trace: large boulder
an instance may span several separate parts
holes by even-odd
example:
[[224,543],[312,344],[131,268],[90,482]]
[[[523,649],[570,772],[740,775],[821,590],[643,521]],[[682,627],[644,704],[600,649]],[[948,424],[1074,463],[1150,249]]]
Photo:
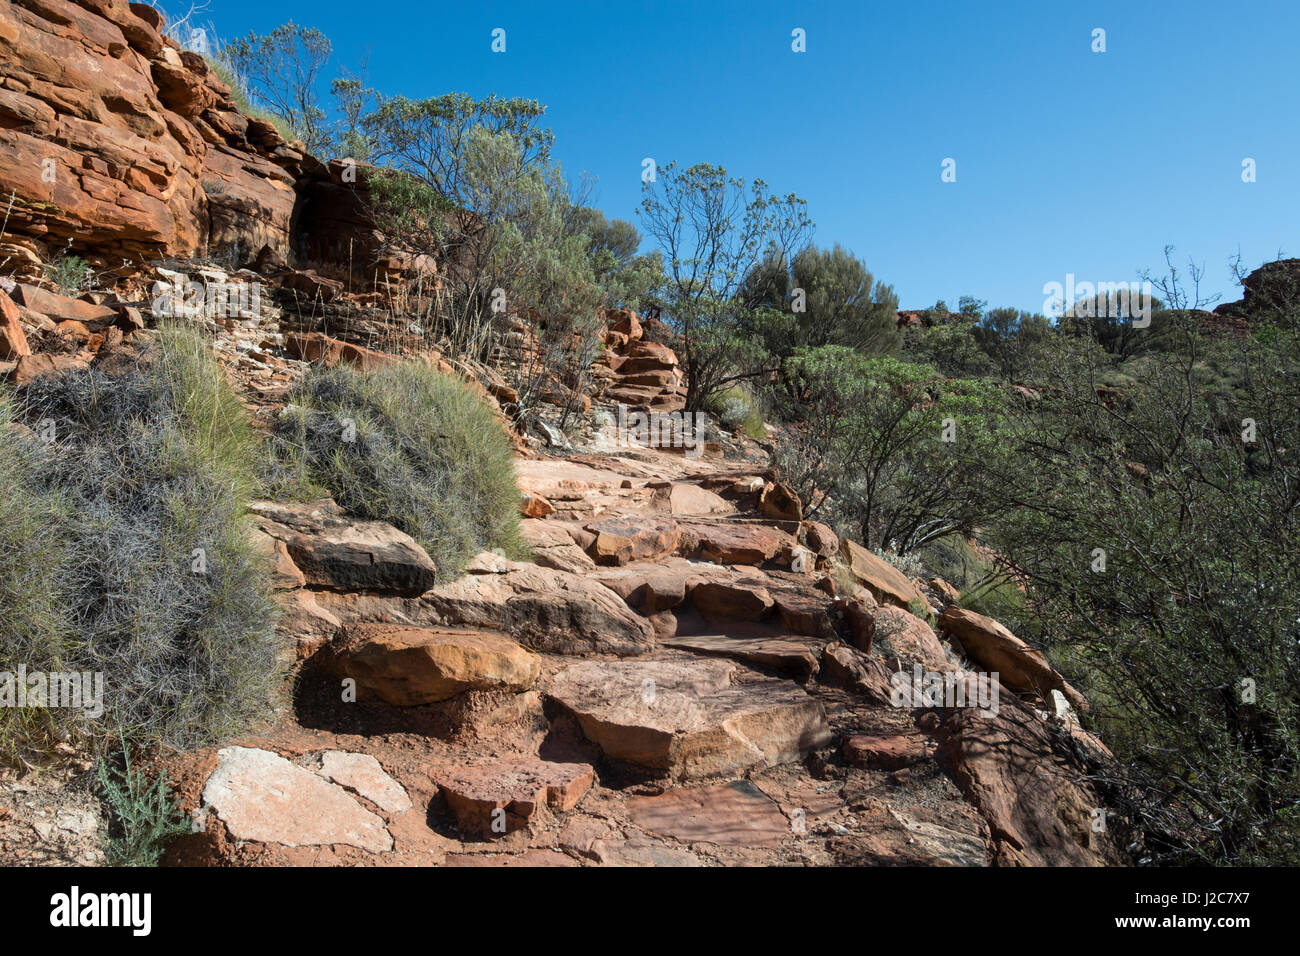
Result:
[[1031,647],[994,619],[951,604],[945,610],[939,620],[940,629],[958,640],[969,658],[983,669],[997,674],[1000,682],[1010,690],[1036,693],[1046,701],[1052,701],[1052,690],[1062,693],[1075,709],[1086,713],[1089,708],[1087,700],[1052,667],[1042,653]]
[[671,521],[650,522],[642,519],[622,518],[609,518],[588,524],[585,529],[596,537],[587,551],[598,565],[623,565],[635,560],[646,560],[670,554],[676,549],[681,533],[679,527]]
[[284,543],[293,562],[311,587],[341,591],[376,591],[419,596],[434,585],[435,567],[430,557],[414,539],[387,523],[347,519],[331,500],[303,505],[288,505],[255,501],[251,507],[263,532]]
[[630,655],[645,653],[653,646],[654,632],[651,623],[634,612],[617,594],[598,582],[582,575],[534,565],[516,564],[506,574],[470,575],[430,590],[421,600],[444,625],[499,629],[532,649],[554,653],[577,653],[596,652]]
[[988,822],[995,845],[995,862],[1004,865],[1064,866],[1130,865],[1122,846],[1105,825],[1107,806],[1088,779],[1089,773],[1065,748],[1059,746],[1047,721],[1014,698],[1003,698],[995,717],[971,708],[951,708],[934,734],[939,743],[936,758]]
[[852,540],[845,538],[840,543],[840,558],[851,573],[856,582],[867,588],[878,601],[906,609],[916,601],[925,606],[925,601],[921,593],[901,571]]
[[733,686],[737,666],[725,661],[702,661],[590,661],[571,666],[554,677],[546,693],[575,716],[584,734],[609,757],[684,781],[794,761],[808,750],[826,745],[832,737],[822,705],[790,681],[756,680]]
[[359,700],[376,698],[394,706],[415,706],[443,701],[470,690],[501,690],[520,692],[531,688],[540,674],[539,658],[506,636],[492,632],[430,628],[372,623],[350,626],[331,655],[330,668],[338,677],[355,679]]

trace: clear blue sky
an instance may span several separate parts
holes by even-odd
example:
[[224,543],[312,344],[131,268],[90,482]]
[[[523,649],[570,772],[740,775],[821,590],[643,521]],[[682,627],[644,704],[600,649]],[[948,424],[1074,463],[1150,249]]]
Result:
[[[358,63],[368,50],[370,86],[416,98],[450,91],[530,97],[543,101],[565,172],[598,176],[597,205],[612,217],[635,219],[642,159],[711,162],[807,198],[819,245],[841,242],[898,291],[902,308],[922,307],[965,294],[1038,312],[1049,280],[1130,281],[1142,267],[1159,267],[1166,243],[1206,266],[1210,290],[1238,299],[1226,262],[1238,249],[1251,268],[1281,252],[1300,256],[1300,128],[1295,111],[1300,84],[1300,4],[1296,0],[1068,3],[1061,0],[1010,3],[856,2],[505,3],[326,0],[210,0],[206,13],[222,37],[267,31],[285,19],[320,28],[334,41],[335,65]],[[491,53],[491,30],[506,29],[507,53]],[[1243,184],[1241,163],[1248,156],[1257,162],[1257,182]],[[807,53],[791,52],[791,30],[806,30]],[[958,181],[941,183],[941,162],[954,157]],[[1107,52],[1092,53],[1092,30],[1105,28]]]

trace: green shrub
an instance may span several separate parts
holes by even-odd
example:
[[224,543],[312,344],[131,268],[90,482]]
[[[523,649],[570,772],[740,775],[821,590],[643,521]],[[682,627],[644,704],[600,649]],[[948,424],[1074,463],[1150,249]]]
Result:
[[708,411],[715,416],[723,427],[729,430],[739,430],[754,441],[766,438],[765,420],[761,404],[751,392],[739,385],[731,385],[709,397]]
[[[121,741],[191,748],[231,732],[264,713],[275,678],[276,641],[265,576],[249,538],[243,512],[253,487],[255,445],[243,409],[224,380],[205,340],[189,332],[165,331],[137,368],[112,377],[95,368],[35,381],[16,393],[16,412],[48,442],[9,437],[0,440],[19,443],[21,453],[0,467],[17,472],[10,486],[26,489],[18,496],[6,496],[5,508],[18,510],[19,526],[43,523],[43,543],[5,555],[25,584],[0,588],[0,619],[12,619],[11,605],[34,628],[0,626],[0,667],[102,673],[105,721],[120,728]],[[43,718],[62,731],[103,741],[95,723],[80,710],[50,710]]]
[[932,574],[942,578],[960,591],[959,606],[995,619],[1015,632],[1027,618],[1025,594],[992,559],[973,546],[963,535],[954,533],[931,542],[922,548],[919,553],[922,563]]
[[128,746],[121,753],[122,767],[116,768],[107,760],[101,761],[96,769],[100,796],[109,814],[109,831],[105,846],[105,861],[112,866],[157,866],[168,841],[191,831],[189,823],[168,788],[165,771],[150,780],[142,770],[133,766]]
[[423,363],[409,362],[370,371],[314,368],[292,395],[277,423],[267,463],[266,486],[268,494],[302,498],[326,491],[348,512],[370,519],[390,522],[416,539],[434,559],[439,580],[455,578],[474,554],[497,547],[514,556],[522,553],[518,533],[519,491],[515,483],[512,447],[490,406],[466,384]]
[[[9,393],[0,390],[0,672],[13,673],[21,663],[30,670],[59,671],[66,652],[65,644],[71,632],[70,599],[65,581],[72,559],[71,551],[60,537],[49,532],[64,520],[59,498],[39,480],[42,448],[26,428],[15,421],[16,412]],[[49,711],[30,708],[0,707],[0,754],[12,754],[26,745],[42,749],[53,743],[58,733]]]
[[302,138],[294,127],[280,116],[268,110],[257,108],[252,105],[244,88],[245,84],[226,61],[218,56],[204,55],[209,68],[231,89],[231,99],[238,110],[247,116],[263,120],[272,124],[286,141],[293,142]]

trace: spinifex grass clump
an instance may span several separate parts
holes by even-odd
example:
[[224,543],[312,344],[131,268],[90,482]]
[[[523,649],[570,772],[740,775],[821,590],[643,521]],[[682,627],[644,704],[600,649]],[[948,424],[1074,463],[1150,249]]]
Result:
[[[18,495],[5,494],[1,508],[15,513],[5,524],[0,589],[0,668],[103,673],[103,715],[92,720],[79,710],[48,710],[43,716],[54,731],[100,738],[108,727],[127,741],[189,747],[212,740],[265,713],[276,670],[272,607],[243,516],[252,489],[256,446],[240,404],[226,384],[206,342],[192,333],[165,331],[136,369],[113,377],[93,368],[33,382],[14,395],[15,414],[34,434],[0,427],[6,488],[20,488]],[[15,528],[40,529],[29,543],[14,547]]]
[[416,538],[434,560],[440,582],[456,577],[473,554],[499,548],[510,554],[519,554],[518,503],[511,444],[489,405],[465,383],[422,363],[410,362],[369,370],[315,368],[293,394],[276,427],[267,481],[271,494],[330,494],[347,511],[369,519],[387,521]]

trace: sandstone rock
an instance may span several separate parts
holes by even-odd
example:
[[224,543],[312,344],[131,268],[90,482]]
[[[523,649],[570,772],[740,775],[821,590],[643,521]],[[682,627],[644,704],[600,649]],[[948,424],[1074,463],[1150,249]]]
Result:
[[14,360],[32,354],[19,320],[18,308],[5,291],[0,288],[0,359]]
[[941,672],[953,669],[949,663],[942,644],[928,624],[911,614],[898,608],[886,605],[877,609],[874,614],[874,634],[873,645],[876,652],[888,658],[898,658],[907,665],[919,661],[928,671]]
[[469,575],[429,591],[422,600],[443,624],[501,630],[534,650],[556,653],[598,652],[630,656],[648,651],[653,643],[653,627],[633,611],[611,589],[578,574],[530,565],[516,564],[510,572],[500,575]]
[[998,680],[1010,690],[1034,692],[1050,703],[1053,691],[1061,693],[1077,710],[1088,712],[1088,701],[1056,671],[1042,654],[1025,643],[996,621],[978,613],[955,606],[949,606],[940,618],[940,628],[957,639],[971,660],[984,669],[998,674]]
[[960,592],[952,585],[942,578],[937,576],[931,578],[928,582],[930,586],[945,604],[953,604],[960,600]]
[[850,640],[854,647],[867,654],[872,651],[876,627],[876,619],[875,608],[862,600],[855,598],[844,603],[845,617],[849,627]]
[[269,751],[242,747],[228,747],[218,751],[218,763],[201,792],[203,805],[213,810],[235,839],[294,846],[347,844],[376,854],[391,850],[394,843],[381,818],[360,806],[345,790]]
[[747,779],[713,786],[672,790],[659,796],[632,796],[627,801],[628,813],[633,822],[644,830],[670,837],[683,844],[710,843],[725,846],[772,846],[793,838],[792,826],[775,802]]
[[262,557],[269,570],[269,582],[272,590],[290,590],[306,586],[306,577],[294,563],[284,542],[254,527],[250,532],[254,548]]
[[995,844],[995,861],[1004,865],[1061,866],[1070,865],[1128,865],[1128,858],[1109,830],[1100,834],[1092,830],[1093,812],[1106,806],[1073,759],[1055,750],[1047,724],[1019,701],[1003,698],[996,717],[987,717],[970,708],[949,709],[936,735],[939,745],[936,757],[987,821]]
[[759,512],[767,517],[780,520],[801,521],[803,516],[802,502],[790,487],[781,481],[764,487],[759,499]]
[[720,661],[679,662],[657,661],[587,662],[569,667],[555,676],[548,690],[550,697],[574,714],[585,735],[612,758],[664,773],[678,780],[695,779],[796,760],[804,751],[826,745],[831,736],[821,704],[809,697],[793,683],[777,680],[760,680],[732,687],[735,665]]
[[11,383],[16,386],[25,385],[39,378],[52,375],[57,376],[73,370],[89,367],[87,361],[75,355],[54,355],[46,353],[27,354],[18,358],[16,365],[10,376]]
[[118,315],[113,308],[73,298],[33,285],[17,284],[14,293],[14,301],[32,311],[44,315],[56,323],[71,321],[86,326],[96,327],[113,323]]
[[280,593],[278,600],[282,613],[277,625],[277,632],[294,642],[297,660],[308,658],[332,639],[343,626],[342,621],[332,613],[319,605],[313,592],[305,590],[295,590]]
[[320,756],[317,772],[322,776],[364,798],[388,813],[401,813],[411,809],[412,803],[405,789],[384,771],[377,759],[366,754],[337,751],[327,751]]
[[642,326],[636,314],[630,310],[621,310],[611,318],[610,331],[624,335],[631,341],[641,340],[643,331]]
[[344,591],[380,591],[412,595],[422,594],[434,585],[435,568],[427,553],[409,536],[385,522],[346,519],[332,501],[302,505],[286,505],[255,501],[250,507],[259,518],[259,527],[270,536],[284,542],[293,561],[313,587]]
[[652,523],[641,520],[613,518],[587,524],[586,529],[597,537],[588,552],[597,563],[603,565],[622,565],[634,560],[646,560],[672,553],[680,538],[680,530],[676,524],[670,521]]
[[865,548],[846,538],[841,541],[841,559],[849,569],[856,581],[871,591],[875,598],[884,603],[890,603],[902,608],[907,608],[911,602],[925,603],[923,596],[903,573]]
[[334,367],[342,364],[355,366],[362,369],[373,369],[399,361],[398,357],[387,353],[379,352],[326,336],[320,333],[292,333],[285,336],[285,350],[291,357],[329,367]]
[[792,536],[779,530],[761,525],[735,523],[710,526],[698,525],[689,529],[697,536],[702,555],[709,560],[722,564],[758,565],[771,559],[783,549],[790,547],[795,543]]
[[823,592],[815,588],[779,587],[770,590],[780,619],[788,629],[798,634],[831,640],[838,637],[832,617],[833,600]]
[[727,635],[703,635],[675,636],[661,638],[663,645],[726,658],[769,668],[788,675],[800,683],[805,683],[817,674],[819,666],[816,648],[809,643],[783,638],[759,637],[742,637]]
[[437,772],[436,777],[440,791],[462,831],[483,838],[498,836],[526,827],[543,807],[560,812],[568,811],[576,806],[594,782],[594,771],[590,765],[577,763],[554,763],[534,758],[527,758]]
[[347,627],[342,643],[334,650],[329,663],[330,670],[339,677],[355,679],[360,700],[377,698],[394,706],[416,706],[446,700],[470,690],[496,689],[517,692],[529,689],[540,675],[540,659],[504,635],[483,631],[456,630],[370,623]]
[[555,507],[544,496],[532,494],[524,494],[521,499],[520,514],[527,518],[540,518],[555,512]]
[[854,735],[846,738],[843,747],[844,758],[851,764],[864,768],[891,771],[900,769],[922,761],[925,757],[924,739],[916,735]]
[[820,557],[829,558],[834,556],[839,550],[839,538],[830,527],[822,523],[814,521],[805,521],[801,526],[801,539],[808,548]]
[[592,579],[600,582],[623,598],[630,606],[647,615],[675,609],[684,603],[694,587],[703,582],[713,580],[733,581],[736,577],[727,569],[711,564],[704,564],[677,557],[671,557],[658,562],[634,562],[625,566],[596,569],[591,575]]
[[671,482],[667,486],[657,489],[652,496],[652,507],[673,515],[702,516],[728,514],[735,510],[733,506],[720,496],[697,485],[680,482]]
[[861,694],[880,706],[889,706],[891,702],[891,668],[878,658],[871,657],[843,644],[830,644],[824,648],[818,677],[821,682],[846,689]]
[[706,581],[695,586],[691,591],[692,604],[709,620],[725,619],[744,621],[757,621],[775,604],[772,597],[766,588],[741,580],[734,582]]

